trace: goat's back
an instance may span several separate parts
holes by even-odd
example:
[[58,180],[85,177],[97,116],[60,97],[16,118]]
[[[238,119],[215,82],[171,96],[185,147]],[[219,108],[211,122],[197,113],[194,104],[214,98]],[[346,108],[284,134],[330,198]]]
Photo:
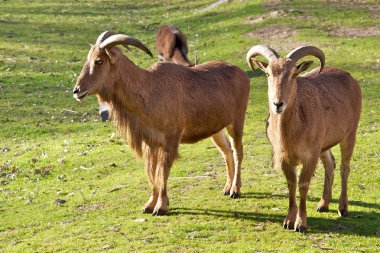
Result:
[[[297,91],[300,104],[301,116],[308,118],[309,124],[316,124],[321,126],[318,130],[325,130],[325,135],[323,149],[331,147],[339,142],[348,134],[354,134],[357,128],[360,116],[361,108],[361,90],[358,83],[349,73],[337,68],[324,68],[322,72],[317,75],[319,68],[317,68],[304,76],[298,78],[298,84]],[[314,120],[309,119],[314,117]]]
[[[244,116],[248,101],[250,85],[249,79],[245,72],[233,65],[222,61],[211,61],[190,68],[168,62],[155,64],[150,70],[157,81],[154,94],[154,98],[157,104],[156,108],[166,108],[166,112],[177,119],[178,125],[184,125],[183,136],[183,142],[193,142],[207,137],[217,132],[228,125],[239,119],[244,121]],[[170,106],[164,106],[165,101],[170,101]]]

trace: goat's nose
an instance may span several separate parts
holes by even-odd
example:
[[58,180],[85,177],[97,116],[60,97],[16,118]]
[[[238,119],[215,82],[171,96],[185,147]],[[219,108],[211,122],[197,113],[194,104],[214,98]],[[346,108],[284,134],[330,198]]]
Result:
[[73,94],[75,94],[79,93],[79,88],[77,87],[75,87],[73,91]]
[[273,103],[277,108],[281,108],[279,107],[283,106],[284,103],[281,101],[277,102],[273,102]]

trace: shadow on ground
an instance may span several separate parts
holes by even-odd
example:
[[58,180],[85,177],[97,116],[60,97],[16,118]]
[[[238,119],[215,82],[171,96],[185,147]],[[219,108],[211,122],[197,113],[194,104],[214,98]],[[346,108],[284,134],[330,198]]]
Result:
[[[331,213],[336,213],[336,218],[327,217],[325,213],[318,213],[314,216],[310,216],[311,211],[308,218],[309,228],[307,233],[312,234],[329,233],[333,233],[371,237],[377,237],[376,234],[380,228],[380,213],[373,211],[364,212],[360,211],[351,211],[347,217],[339,217],[336,210],[330,210],[327,215],[331,217]],[[234,219],[247,220],[247,222],[268,222],[277,223],[280,227],[286,214],[286,212],[279,214],[256,212],[233,210],[217,210],[205,208],[197,208],[193,209],[187,208],[175,207],[170,209],[169,216],[185,215],[222,217],[228,219]],[[287,195],[273,195],[269,193],[247,193],[242,196],[242,198],[252,198],[256,199],[277,198],[287,200]],[[366,202],[351,200],[348,205],[380,210],[380,205],[376,203],[366,203]],[[316,198],[308,198],[308,201],[317,202],[320,200]],[[331,203],[338,203],[338,200],[334,199]]]

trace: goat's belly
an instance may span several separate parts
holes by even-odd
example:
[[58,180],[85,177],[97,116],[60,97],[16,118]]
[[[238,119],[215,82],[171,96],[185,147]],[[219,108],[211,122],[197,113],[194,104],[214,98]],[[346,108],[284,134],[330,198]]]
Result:
[[321,149],[321,152],[323,152],[335,146],[340,143],[341,140],[329,140],[329,142],[324,142]]
[[186,123],[185,127],[182,132],[181,143],[193,143],[212,136],[227,126],[232,121],[230,117],[226,117],[226,115],[210,114],[207,115],[200,113],[198,118],[193,118]]
[[330,126],[335,126],[332,128],[333,127],[328,128],[323,140],[322,147],[322,151],[324,151],[333,147],[340,143],[344,138],[349,130],[346,125],[350,125],[349,123],[341,122],[335,122],[330,124]]
[[218,132],[225,127],[221,127],[221,128],[205,131],[198,131],[200,132],[192,131],[184,131],[181,137],[181,143],[194,143],[207,138],[210,137]]

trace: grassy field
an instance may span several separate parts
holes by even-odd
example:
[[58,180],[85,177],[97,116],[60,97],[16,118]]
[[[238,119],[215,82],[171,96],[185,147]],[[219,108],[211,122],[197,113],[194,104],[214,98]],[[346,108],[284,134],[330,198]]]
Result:
[[[315,252],[320,251],[343,252],[380,252],[380,114],[376,111],[380,106],[380,52],[379,43],[380,29],[380,1],[253,1],[234,1],[205,12],[200,11],[214,2],[203,0],[198,1],[102,0],[91,1],[77,0],[58,1],[46,0],[3,0],[0,5],[0,252],[279,252]],[[136,160],[131,151],[119,138],[111,122],[102,123],[98,121],[96,97],[90,97],[79,103],[72,98],[71,92],[88,52],[90,43],[94,43],[98,35],[105,30],[112,30],[131,35],[146,43],[153,50],[155,31],[161,24],[174,23],[188,36],[191,60],[197,52],[201,62],[218,59],[234,63],[249,73],[251,80],[251,94],[246,120],[244,141],[245,155],[242,172],[243,187],[241,199],[230,199],[222,194],[225,178],[225,170],[222,158],[209,139],[193,145],[181,145],[180,157],[173,166],[169,180],[170,214],[162,218],[140,213],[149,195],[149,188],[143,167],[143,161]],[[324,172],[321,165],[317,168],[308,197],[308,220],[310,227],[308,233],[300,234],[282,229],[282,221],[286,214],[288,202],[286,181],[281,171],[271,168],[270,145],[265,135],[265,121],[267,114],[267,88],[265,75],[250,72],[244,58],[247,51],[254,44],[271,45],[283,55],[298,46],[308,44],[317,46],[326,53],[326,65],[340,67],[350,72],[361,84],[363,95],[363,108],[349,182],[349,216],[341,219],[337,214],[340,180],[338,168],[335,178],[331,211],[320,214],[315,211],[322,192]],[[157,62],[140,51],[134,50],[129,56],[139,66],[147,67]],[[339,150],[335,147],[332,151],[340,162]]]

